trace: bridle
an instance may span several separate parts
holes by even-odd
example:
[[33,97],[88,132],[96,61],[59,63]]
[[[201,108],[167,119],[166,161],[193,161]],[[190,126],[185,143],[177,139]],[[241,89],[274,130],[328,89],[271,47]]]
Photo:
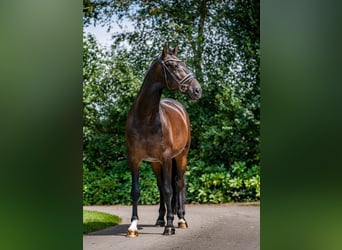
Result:
[[189,70],[184,67],[181,66],[181,67],[185,72],[189,72],[183,79],[179,81],[172,71],[167,67],[166,63],[170,61],[182,62],[181,60],[177,59],[172,59],[162,60],[160,57],[158,58],[163,67],[165,81],[168,88],[168,89],[172,89],[169,86],[167,77],[166,72],[167,71],[177,83],[178,85],[179,91],[183,93],[188,90],[189,84],[188,85],[187,82],[195,77]]

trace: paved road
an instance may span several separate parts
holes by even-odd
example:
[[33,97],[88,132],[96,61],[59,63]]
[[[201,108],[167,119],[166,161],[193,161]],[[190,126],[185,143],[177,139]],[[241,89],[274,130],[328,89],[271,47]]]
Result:
[[[86,250],[134,249],[139,250],[157,250],[161,249],[166,250],[194,249],[199,250],[203,249],[210,250],[241,250],[260,249],[260,208],[258,205],[234,204],[225,204],[223,205],[186,205],[186,218],[189,225],[189,229],[180,229],[176,228],[176,234],[171,236],[162,236],[163,228],[154,226],[158,213],[158,206],[138,206],[139,218],[139,237],[135,238],[129,238],[125,237],[128,228],[130,223],[131,211],[131,206],[85,206],[84,209],[104,212],[119,215],[122,219],[122,224],[83,236],[83,249]],[[177,225],[177,217],[175,217],[175,225]]]

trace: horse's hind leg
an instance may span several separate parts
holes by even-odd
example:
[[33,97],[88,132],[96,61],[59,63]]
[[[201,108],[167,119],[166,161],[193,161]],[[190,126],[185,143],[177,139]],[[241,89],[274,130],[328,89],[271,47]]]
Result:
[[185,189],[186,189],[184,177],[186,169],[187,163],[187,156],[188,155],[184,154],[176,157],[177,171],[176,188],[176,192],[177,196],[176,199],[176,203],[177,215],[179,219],[178,223],[178,227],[181,228],[188,228],[188,224],[184,217],[185,213]]
[[170,158],[165,157],[163,161],[162,172],[163,186],[162,184],[164,198],[166,206],[167,211],[166,215],[167,221],[163,235],[170,235],[175,234],[175,229],[173,225],[174,216],[172,210],[172,198],[173,194],[172,183],[172,159]]
[[158,217],[155,225],[158,226],[165,226],[165,219],[164,221],[165,213],[166,213],[164,197],[163,192],[163,186],[162,169],[162,165],[158,162],[153,162],[151,163],[153,171],[157,179],[157,183],[160,195],[160,202],[159,215]]

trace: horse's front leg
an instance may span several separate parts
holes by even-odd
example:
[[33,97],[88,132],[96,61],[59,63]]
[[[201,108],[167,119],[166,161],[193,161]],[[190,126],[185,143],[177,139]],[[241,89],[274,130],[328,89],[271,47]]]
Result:
[[165,206],[164,196],[163,191],[163,184],[162,171],[162,167],[161,163],[157,162],[153,162],[151,163],[153,171],[157,179],[157,183],[160,195],[160,200],[159,215],[158,217],[155,225],[158,226],[165,226],[165,221],[164,219],[166,211]]
[[163,189],[164,197],[166,205],[167,213],[167,223],[164,230],[163,235],[170,235],[175,234],[175,229],[173,225],[173,221],[174,217],[172,210],[172,197],[173,193],[172,186],[171,180],[172,181],[172,158],[168,158],[164,160],[162,168],[163,176]]
[[132,182],[131,194],[132,200],[132,211],[131,224],[129,228],[128,227],[127,237],[137,237],[138,235],[138,210],[137,208],[140,195],[139,178],[139,168],[140,162],[134,161],[131,159],[129,159],[129,166],[131,170]]

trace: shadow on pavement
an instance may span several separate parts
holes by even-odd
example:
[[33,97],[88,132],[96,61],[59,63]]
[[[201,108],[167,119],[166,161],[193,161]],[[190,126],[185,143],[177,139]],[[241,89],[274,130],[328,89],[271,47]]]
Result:
[[[87,234],[88,235],[94,236],[98,235],[105,236],[103,235],[116,236],[122,236],[126,237],[127,232],[130,225],[128,224],[121,224],[119,225],[118,225],[101,230]],[[143,225],[138,225],[139,234],[162,234],[162,230],[161,227],[153,225],[141,224]],[[160,233],[148,232],[144,232],[143,229],[145,228],[160,228]]]

